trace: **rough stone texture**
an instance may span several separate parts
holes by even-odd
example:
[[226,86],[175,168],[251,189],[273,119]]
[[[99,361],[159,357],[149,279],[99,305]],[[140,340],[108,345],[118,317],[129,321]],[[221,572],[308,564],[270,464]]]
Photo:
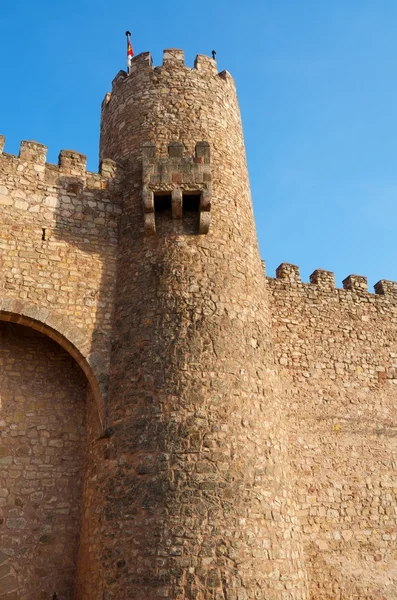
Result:
[[100,175],[85,171],[86,158],[75,151],[61,151],[58,166],[45,163],[46,147],[35,142],[25,142],[21,143],[19,158],[0,152],[0,198],[1,220],[0,253],[0,313],[23,314],[51,327],[74,345],[94,370],[102,395],[106,395],[110,345],[117,242],[117,217],[121,211],[118,192],[118,174],[113,161],[103,161]]
[[[153,600],[159,598],[198,600],[388,600],[397,598],[395,401],[397,394],[397,283],[381,280],[369,295],[365,276],[349,275],[337,291],[332,272],[317,269],[305,285],[295,265],[281,264],[274,279],[265,277],[258,254],[239,111],[233,80],[226,71],[218,75],[215,60],[198,55],[193,70],[185,66],[181,50],[167,49],[161,67],[153,67],[148,52],[133,59],[129,75],[120,71],[102,105],[100,174],[87,173],[85,157],[74,151],[61,151],[58,166],[46,164],[46,148],[35,142],[22,142],[19,158],[3,153],[4,138],[0,135],[0,322],[0,451],[0,473],[5,482],[0,489],[0,599],[46,599],[56,592],[60,600]],[[84,405],[86,381],[90,390]]]
[[277,279],[268,278],[277,355],[288,396],[289,450],[293,462],[299,503],[299,513],[305,539],[305,555],[311,583],[311,598],[321,600],[347,599],[374,600],[391,600],[397,597],[397,485],[396,408],[397,386],[397,289],[393,282],[382,281],[375,286],[377,294],[368,294],[366,277],[351,275],[343,281],[344,289],[335,289],[333,272],[317,270],[312,275],[310,284],[301,283],[298,268],[284,263],[277,270]]
[[73,359],[53,341],[29,328],[9,323],[0,323],[0,599],[9,599],[11,592],[17,592],[17,600],[49,600],[55,591],[61,599],[71,600],[73,596],[80,524],[85,428],[85,401],[87,382],[82,372]]
[[[115,432],[109,443],[110,460],[101,464],[103,472],[86,497],[93,529],[99,528],[103,542],[100,555],[89,558],[107,566],[102,572],[102,588],[90,580],[81,581],[82,598],[93,598],[104,588],[111,598],[194,598],[201,599],[306,598],[306,582],[289,471],[280,395],[270,339],[270,325],[263,273],[256,241],[239,110],[233,81],[228,73],[217,75],[212,59],[197,59],[203,69],[185,67],[180,54],[167,51],[162,68],[152,68],[149,54],[136,57],[129,76],[120,72],[102,108],[101,156],[119,162],[125,175],[123,212],[121,216],[114,338],[109,404]],[[169,143],[181,141],[188,157],[195,156],[196,143],[206,141],[210,147],[212,188],[211,225],[206,235],[184,235],[169,214],[168,225],[152,236],[145,236],[142,200],[142,151],[154,143],[158,160],[169,160]],[[95,509],[100,497],[107,517],[100,521]]]

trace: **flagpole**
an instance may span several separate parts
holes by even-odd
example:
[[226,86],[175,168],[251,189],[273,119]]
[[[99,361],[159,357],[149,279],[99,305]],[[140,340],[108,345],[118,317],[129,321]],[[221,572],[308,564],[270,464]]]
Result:
[[130,47],[132,48],[130,40],[131,32],[127,31],[126,32],[125,34],[127,38],[127,70],[128,74],[130,73],[131,65],[131,59],[132,57],[130,53]]

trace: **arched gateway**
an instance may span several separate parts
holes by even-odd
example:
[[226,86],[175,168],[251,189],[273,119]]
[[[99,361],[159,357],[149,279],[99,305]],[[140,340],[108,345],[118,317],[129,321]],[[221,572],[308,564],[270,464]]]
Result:
[[16,301],[0,300],[0,598],[24,600],[52,598],[55,592],[60,599],[69,600],[73,599],[81,523],[84,466],[87,436],[86,423],[100,432],[104,428],[105,410],[99,372],[90,363],[95,357],[88,355],[89,348],[78,330],[54,312]]

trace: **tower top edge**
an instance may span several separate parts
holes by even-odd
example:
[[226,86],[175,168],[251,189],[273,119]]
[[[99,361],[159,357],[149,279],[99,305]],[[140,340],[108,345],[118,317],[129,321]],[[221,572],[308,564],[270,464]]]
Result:
[[207,55],[201,54],[197,54],[194,61],[193,67],[186,66],[184,50],[173,48],[168,48],[163,50],[163,58],[161,66],[154,66],[151,52],[143,52],[138,54],[131,59],[130,65],[127,71],[122,70],[117,74],[112,83],[113,87],[118,84],[137,75],[142,72],[150,70],[158,72],[164,70],[168,71],[171,70],[174,72],[179,69],[186,72],[196,72],[211,77],[218,77],[223,80],[233,82],[233,78],[228,71],[218,72],[216,59]]

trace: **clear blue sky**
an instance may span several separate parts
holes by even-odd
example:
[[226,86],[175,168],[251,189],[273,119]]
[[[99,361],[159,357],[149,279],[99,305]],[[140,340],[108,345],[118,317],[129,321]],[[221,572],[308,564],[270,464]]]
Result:
[[156,65],[161,64],[162,48],[177,47],[185,50],[187,64],[192,66],[195,55],[217,49],[219,70],[228,69],[236,80],[240,100],[258,233],[262,257],[266,259],[268,274],[272,276],[277,265],[284,261],[299,264],[304,281],[316,267],[335,271],[337,286],[350,272],[367,276],[371,285],[381,278],[397,280],[396,220],[397,213],[397,0],[336,0],[327,3],[316,0],[254,0],[246,2],[227,0],[125,2],[120,0],[0,0],[0,50],[1,56],[0,133],[6,134],[6,152],[18,153],[20,139],[34,139],[49,146],[48,160],[55,163],[61,148],[73,148],[88,155],[89,168],[96,171],[100,104],[118,70],[125,67],[125,30],[130,28],[135,52],[151,51]]

